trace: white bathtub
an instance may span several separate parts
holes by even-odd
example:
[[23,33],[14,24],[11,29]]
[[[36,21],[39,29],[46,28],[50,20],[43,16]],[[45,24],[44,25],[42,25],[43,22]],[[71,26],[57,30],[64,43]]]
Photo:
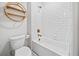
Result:
[[43,55],[44,57],[44,55],[51,56],[56,56],[60,55],[63,56],[67,56],[69,52],[67,50],[67,45],[64,44],[64,43],[54,40],[52,40],[48,39],[50,40],[43,38],[39,41],[40,40],[32,40],[32,50],[39,55]]

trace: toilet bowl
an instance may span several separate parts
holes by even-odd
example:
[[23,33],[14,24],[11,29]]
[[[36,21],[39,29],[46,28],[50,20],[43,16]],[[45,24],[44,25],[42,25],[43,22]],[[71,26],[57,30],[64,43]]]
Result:
[[26,41],[24,40],[29,38],[28,34],[26,37],[25,34],[21,35],[17,35],[10,37],[10,41],[11,51],[11,55],[20,56],[31,56],[31,51],[29,47],[25,46],[24,47],[25,42]]
[[20,48],[15,51],[15,56],[31,56],[31,51],[29,47],[25,47],[25,46],[21,48]]

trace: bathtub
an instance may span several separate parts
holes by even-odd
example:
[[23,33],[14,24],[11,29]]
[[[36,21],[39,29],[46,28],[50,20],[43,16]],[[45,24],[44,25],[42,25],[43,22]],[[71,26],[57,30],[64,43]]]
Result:
[[40,56],[68,56],[69,52],[68,53],[67,45],[61,42],[54,40],[52,40],[48,39],[50,40],[43,38],[42,37],[40,41],[38,40],[32,40],[32,50],[37,54]]

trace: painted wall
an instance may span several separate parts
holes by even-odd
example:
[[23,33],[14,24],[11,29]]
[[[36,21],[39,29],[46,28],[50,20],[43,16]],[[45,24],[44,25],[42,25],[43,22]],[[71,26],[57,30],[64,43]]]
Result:
[[[4,15],[4,11],[3,8],[5,4],[6,3],[0,3],[0,55],[5,56],[3,55],[7,56],[5,55],[9,55],[10,50],[8,49],[10,49],[9,46],[9,40],[11,36],[21,34],[26,34],[27,32],[27,22],[26,24],[27,19],[25,19],[25,21],[18,23],[17,21],[17,23],[10,20]],[[22,3],[26,9],[27,9],[27,3]]]

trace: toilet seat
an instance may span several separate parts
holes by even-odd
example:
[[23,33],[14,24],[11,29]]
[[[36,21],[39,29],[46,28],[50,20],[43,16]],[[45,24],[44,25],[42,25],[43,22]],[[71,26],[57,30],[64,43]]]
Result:
[[31,56],[31,51],[29,47],[24,47],[26,46],[23,47],[16,50],[15,51],[15,56]]

